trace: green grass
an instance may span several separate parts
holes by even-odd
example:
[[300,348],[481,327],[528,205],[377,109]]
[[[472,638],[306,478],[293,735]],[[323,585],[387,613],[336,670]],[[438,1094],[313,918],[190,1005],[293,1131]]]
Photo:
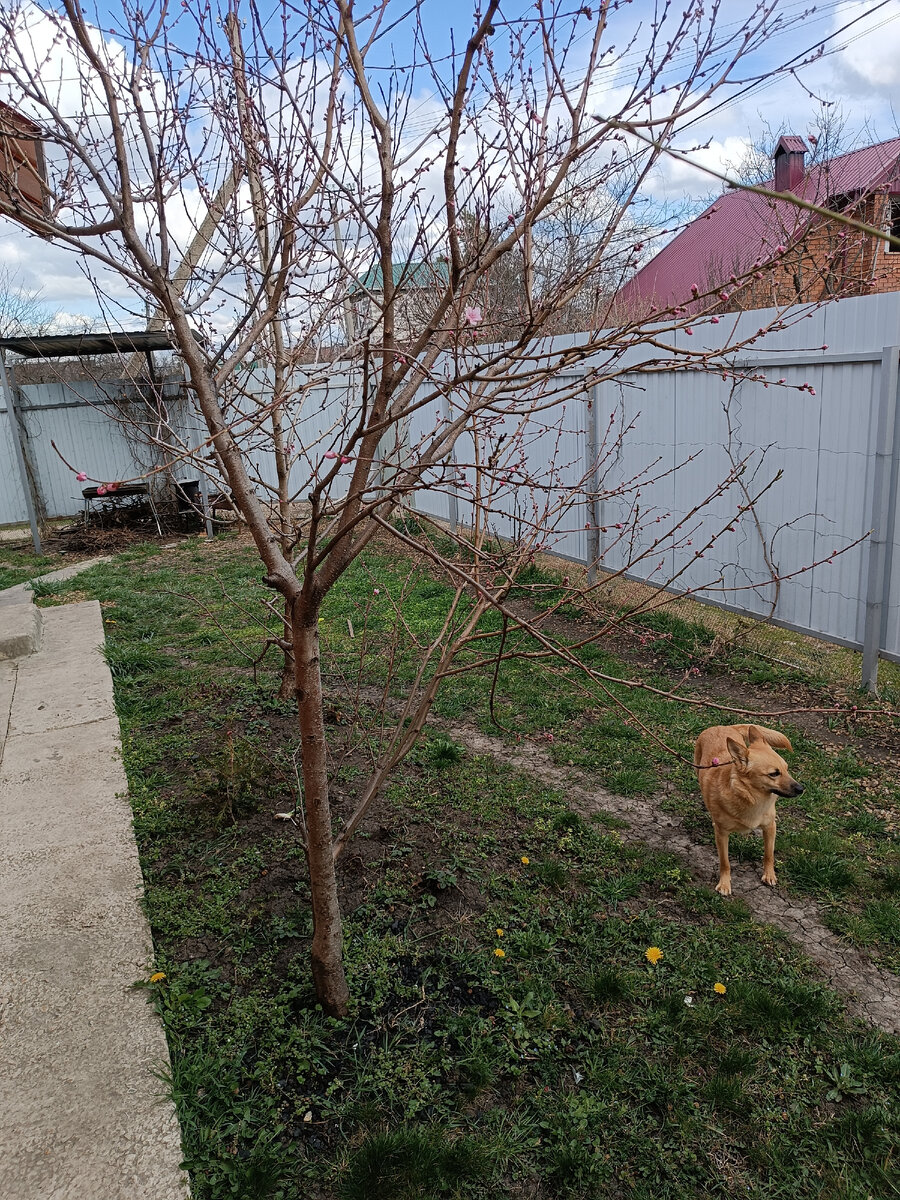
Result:
[[[677,859],[623,843],[612,822],[582,820],[568,807],[563,772],[570,760],[597,781],[637,795],[673,785],[667,804],[696,818],[699,836],[708,837],[690,773],[626,722],[604,694],[584,689],[574,672],[515,658],[500,673],[495,710],[512,733],[540,738],[561,767],[556,789],[432,731],[397,772],[339,866],[352,1011],[344,1021],[326,1018],[314,1003],[307,963],[311,918],[302,849],[292,825],[271,818],[295,804],[297,735],[289,706],[274,699],[276,661],[251,670],[266,624],[260,570],[249,551],[227,540],[212,548],[190,541],[168,553],[144,546],[79,576],[76,589],[102,601],[158,967],[166,978],[146,988],[162,1014],[172,1053],[171,1078],[196,1200],[494,1197],[830,1197],[852,1200],[900,1195],[894,1167],[900,1143],[900,1043],[845,1019],[840,1001],[782,936],[751,921],[746,907],[692,884]],[[881,816],[890,781],[877,765],[798,737],[797,771],[809,790],[782,818],[778,855],[784,886],[819,898],[846,935],[889,961],[897,946],[900,877],[896,841]],[[375,684],[400,695],[415,666],[407,635],[394,639],[394,599],[419,640],[435,636],[449,601],[449,588],[375,550],[334,589],[321,626],[326,690],[336,709],[358,683],[367,688],[359,724],[336,719],[328,726],[336,801],[359,786],[376,733]],[[628,696],[640,718],[687,754],[694,735],[721,716],[639,693]],[[437,713],[490,730],[490,669],[448,682]],[[584,655],[612,676],[637,673],[597,648]],[[756,842],[736,840],[736,856],[757,854]],[[664,952],[656,967],[644,955],[650,945]],[[75,584],[42,601],[58,603]]]
[[32,550],[19,547],[11,547],[0,542],[0,591],[29,581],[41,575],[53,571],[66,564],[66,559],[60,555],[49,555],[37,556]]

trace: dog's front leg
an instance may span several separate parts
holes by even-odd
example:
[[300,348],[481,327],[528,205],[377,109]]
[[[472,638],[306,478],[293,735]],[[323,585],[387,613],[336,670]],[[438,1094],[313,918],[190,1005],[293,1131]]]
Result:
[[715,890],[723,896],[731,895],[731,877],[729,857],[728,853],[729,833],[720,829],[718,826],[714,826],[715,836],[719,859],[719,879]]
[[772,886],[776,884],[777,880],[774,861],[774,850],[776,830],[776,824],[774,820],[762,828],[764,851],[763,873],[761,878],[763,883]]

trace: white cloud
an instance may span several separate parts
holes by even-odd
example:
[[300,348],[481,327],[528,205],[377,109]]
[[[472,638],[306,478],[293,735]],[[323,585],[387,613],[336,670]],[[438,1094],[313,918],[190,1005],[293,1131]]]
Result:
[[835,55],[833,60],[836,80],[859,95],[891,91],[900,84],[900,0],[893,0],[865,17],[872,4],[852,0],[839,6],[835,16],[835,30],[860,17],[864,18],[837,41],[849,43]]

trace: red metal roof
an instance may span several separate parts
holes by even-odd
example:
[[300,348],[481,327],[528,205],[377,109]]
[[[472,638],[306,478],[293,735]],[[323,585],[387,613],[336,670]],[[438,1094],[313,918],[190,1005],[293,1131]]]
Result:
[[[669,243],[625,284],[618,295],[625,305],[666,307],[675,303],[692,309],[692,285],[696,285],[701,291],[727,284],[730,276],[772,256],[778,246],[797,236],[810,219],[809,214],[786,201],[772,200],[754,193],[735,190],[725,193]],[[807,172],[800,197],[822,206],[830,197],[856,194],[877,190],[900,190],[900,137],[839,156]]]

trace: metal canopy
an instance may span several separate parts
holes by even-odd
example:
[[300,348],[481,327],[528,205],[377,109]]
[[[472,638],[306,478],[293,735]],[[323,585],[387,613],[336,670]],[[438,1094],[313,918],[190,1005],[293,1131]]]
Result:
[[173,348],[173,341],[167,333],[142,331],[126,333],[105,332],[70,335],[25,336],[0,338],[0,350],[7,350],[31,359],[88,356],[121,353],[143,353]]

